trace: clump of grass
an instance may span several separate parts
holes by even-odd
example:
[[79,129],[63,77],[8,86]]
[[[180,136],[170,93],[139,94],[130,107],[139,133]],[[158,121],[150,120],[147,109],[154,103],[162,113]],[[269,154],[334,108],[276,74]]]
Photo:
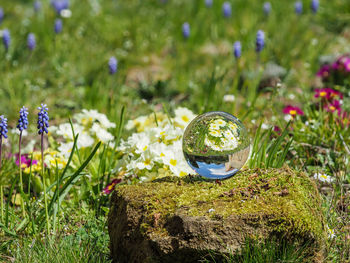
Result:
[[247,238],[244,245],[241,250],[236,253],[228,253],[228,255],[222,254],[215,254],[212,252],[208,252],[209,255],[205,257],[202,262],[206,262],[239,263],[266,263],[270,262],[279,263],[301,263],[312,262],[312,259],[310,259],[310,255],[312,255],[312,246],[306,242],[302,244],[298,244],[292,243],[286,239],[278,240],[277,239],[267,240],[263,242]]

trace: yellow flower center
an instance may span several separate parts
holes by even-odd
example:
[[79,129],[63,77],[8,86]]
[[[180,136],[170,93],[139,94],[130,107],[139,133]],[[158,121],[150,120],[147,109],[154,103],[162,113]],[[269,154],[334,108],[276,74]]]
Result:
[[290,110],[289,114],[290,112],[290,115],[296,115],[297,114],[296,110]]
[[323,97],[325,97],[327,94],[327,92],[323,91],[321,93],[320,91],[320,96]]
[[177,162],[177,160],[172,159],[171,158],[170,163],[172,166],[176,166]]
[[188,122],[189,120],[189,118],[188,117],[184,115],[183,117],[182,115],[182,119],[184,122]]
[[186,176],[188,174],[182,171],[180,173],[180,177]]
[[146,159],[144,162],[144,164],[147,165],[145,166],[150,165],[151,161],[150,159]]
[[143,151],[146,151],[147,147],[148,148],[147,144],[143,149]]

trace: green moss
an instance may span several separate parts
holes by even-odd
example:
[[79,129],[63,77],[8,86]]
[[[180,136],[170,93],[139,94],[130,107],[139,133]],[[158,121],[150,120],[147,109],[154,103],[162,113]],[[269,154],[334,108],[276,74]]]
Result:
[[[133,206],[143,206],[147,225],[144,231],[164,232],[164,228],[159,230],[160,222],[180,210],[190,216],[218,217],[223,218],[234,216],[248,218],[253,222],[262,227],[267,227],[274,231],[288,233],[295,235],[311,235],[317,240],[324,239],[325,235],[324,226],[324,219],[320,207],[320,199],[318,191],[314,184],[305,174],[294,171],[288,168],[281,169],[270,169],[266,170],[258,169],[242,171],[233,177],[218,183],[199,178],[188,177],[182,178],[167,178],[154,182],[144,184],[120,186],[117,191],[130,201]],[[209,209],[214,209],[214,212],[208,213]]]

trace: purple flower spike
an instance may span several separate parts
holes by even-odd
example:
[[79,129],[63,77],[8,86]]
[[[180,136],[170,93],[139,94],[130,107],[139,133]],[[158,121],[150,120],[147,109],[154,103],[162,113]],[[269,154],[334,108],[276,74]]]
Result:
[[38,134],[48,133],[47,127],[48,129],[49,125],[49,122],[48,109],[46,105],[47,104],[41,104],[41,107],[38,107],[39,112],[38,115],[37,127],[38,129]]
[[57,19],[55,20],[54,29],[55,33],[57,34],[61,33],[63,26],[62,20],[61,19]]
[[236,41],[233,46],[233,52],[236,59],[237,57],[237,59],[241,57],[241,45],[240,41]]
[[19,130],[21,132],[26,129],[27,129],[29,123],[28,122],[28,110],[24,105],[20,110],[20,116],[19,118],[17,127]]
[[315,14],[316,13],[317,13],[319,6],[319,0],[312,0],[311,5],[312,12]]
[[9,137],[7,135],[8,131],[7,124],[7,118],[5,118],[2,114],[0,117],[0,138],[5,138]]
[[189,23],[185,22],[182,27],[183,38],[184,37],[186,39],[188,39],[190,35],[190,27]]
[[55,10],[57,14],[60,14],[61,11],[65,9],[68,9],[69,7],[69,0],[52,0],[51,3],[52,6]]
[[256,40],[256,52],[260,53],[263,49],[265,44],[265,35],[263,31],[261,30],[260,29],[257,33]]
[[117,72],[118,62],[116,58],[115,57],[111,57],[109,60],[108,65],[109,69],[109,73],[112,75],[113,75]]
[[265,15],[269,16],[268,15],[270,14],[271,10],[271,6],[270,2],[265,2],[263,6],[263,8]]
[[32,33],[30,33],[27,38],[27,45],[28,49],[32,51],[34,50],[36,46],[36,42],[35,35]]
[[296,3],[295,1],[295,13],[299,15],[301,15],[303,10],[303,5],[301,1],[297,1]]
[[205,4],[207,8],[208,6],[208,8],[212,7],[213,4],[213,0],[205,0]]
[[39,12],[41,8],[41,2],[38,0],[34,2],[34,10],[35,12]]
[[224,2],[222,8],[223,13],[224,17],[228,18],[231,17],[232,12],[231,8],[231,4],[228,2]]
[[2,7],[0,7],[0,25],[2,23],[4,16],[4,12]]
[[8,29],[4,29],[3,32],[3,43],[5,47],[6,50],[8,50],[10,46],[11,40],[11,38],[10,33]]

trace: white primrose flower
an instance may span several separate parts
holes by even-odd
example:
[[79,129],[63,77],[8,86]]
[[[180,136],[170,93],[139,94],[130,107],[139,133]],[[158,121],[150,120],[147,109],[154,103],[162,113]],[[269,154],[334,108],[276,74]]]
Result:
[[[63,138],[73,140],[73,133],[72,128],[70,124],[71,123],[63,123],[65,124],[60,124],[57,128],[55,132],[58,135],[62,136]],[[73,124],[73,127],[75,135],[82,133],[83,129],[84,129],[83,126],[82,126],[78,124]]]
[[70,156],[73,146],[73,142],[70,142],[66,143],[61,143],[59,147],[58,146],[58,150],[64,157],[68,158]]
[[162,162],[164,157],[167,152],[168,148],[168,146],[163,143],[156,142],[156,143],[151,144],[149,148],[153,156],[155,161],[160,163]]
[[135,134],[132,137],[134,141],[132,142],[135,143],[135,152],[139,154],[140,154],[146,151],[147,150],[149,150],[150,140],[150,139],[145,133],[141,133],[139,134]]
[[115,170],[119,171],[124,171],[126,175],[137,175],[141,181],[148,181],[163,176],[183,176],[190,173],[194,173],[187,163],[183,155],[182,148],[182,140],[184,129],[195,116],[192,112],[184,108],[179,108],[175,110],[176,118],[169,120],[165,114],[156,112],[157,122],[156,124],[154,114],[139,117],[127,123],[127,129],[136,128],[137,132],[133,133],[127,140],[122,140],[118,150],[123,152],[123,158],[119,163]]
[[154,165],[153,156],[152,157],[150,150],[146,151],[142,154],[141,155],[136,161],[136,168],[140,169],[141,170],[145,169],[150,170],[152,169]]
[[126,125],[125,128],[128,130],[130,130],[136,127],[137,126],[144,126],[144,125],[148,118],[147,116],[141,116],[133,120],[129,120]]
[[184,176],[188,174],[194,173],[192,169],[190,168],[185,159],[182,152],[182,145],[181,141],[176,141],[173,145],[172,144],[164,154],[163,160],[164,164],[168,165],[169,169],[173,172],[174,175],[179,176]]
[[113,140],[114,140],[114,136],[110,133],[104,128],[99,125],[101,124],[95,123],[92,126],[91,131],[93,131],[98,139],[102,142],[105,143],[107,143]]
[[196,116],[193,112],[186,108],[182,107],[179,107],[174,111],[175,115],[174,121],[180,126],[185,129],[187,126]]
[[116,127],[116,124],[109,121],[105,114],[100,113],[96,110],[89,110],[83,109],[82,112],[74,115],[74,119],[79,123],[80,123],[85,126],[86,125],[93,122],[98,121],[103,128],[107,129]]
[[78,149],[83,148],[90,147],[94,144],[94,140],[91,136],[86,133],[88,132],[81,132],[78,137],[77,144]]
[[181,138],[183,134],[183,129],[182,129],[178,127],[173,127],[172,125],[168,124],[166,124],[164,128],[159,132],[159,136],[160,134],[165,140],[169,141],[173,140],[177,140]]

